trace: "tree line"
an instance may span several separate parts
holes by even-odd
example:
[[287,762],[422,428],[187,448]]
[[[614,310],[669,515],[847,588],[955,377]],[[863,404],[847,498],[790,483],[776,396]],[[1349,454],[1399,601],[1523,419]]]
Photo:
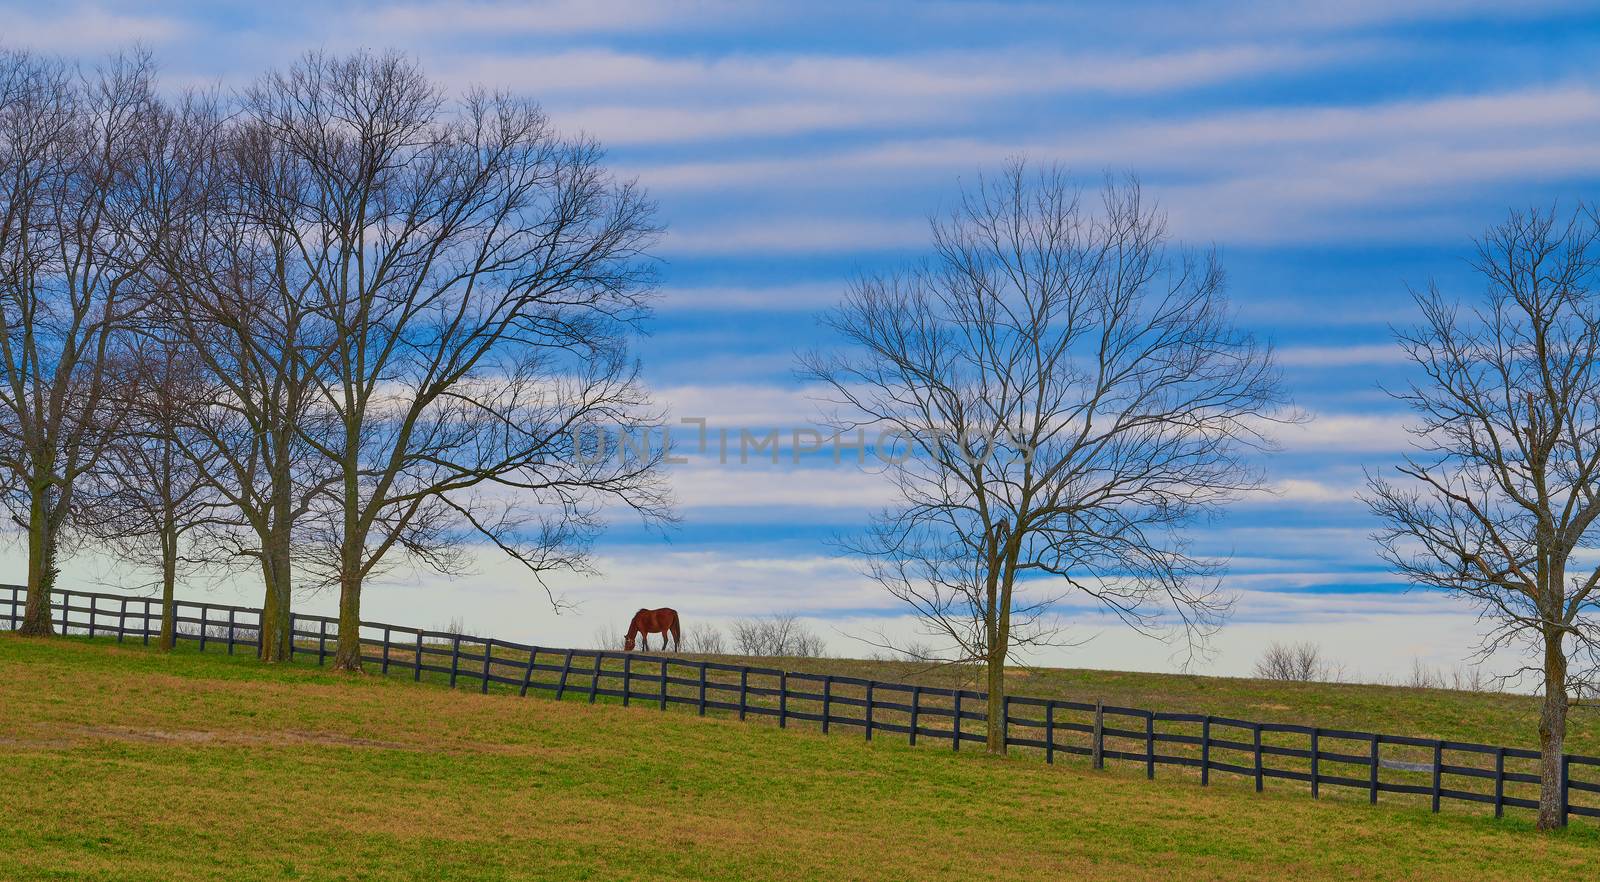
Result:
[[339,592],[338,668],[358,669],[361,590],[371,576],[399,564],[458,572],[468,542],[494,545],[535,575],[582,568],[605,508],[616,505],[655,521],[673,517],[655,453],[621,459],[572,456],[577,425],[641,426],[657,419],[626,346],[654,291],[655,206],[641,188],[608,172],[594,140],[561,136],[534,102],[479,88],[451,98],[402,54],[310,55],[235,92],[197,91],[165,97],[147,55],[119,55],[90,71],[47,55],[0,51],[0,498],[28,543],[26,634],[52,633],[49,599],[62,555],[79,542],[103,543],[162,574],[162,646],[173,645],[172,591],[182,572],[236,566],[259,572],[263,588],[261,658],[286,658],[295,590],[331,586]]

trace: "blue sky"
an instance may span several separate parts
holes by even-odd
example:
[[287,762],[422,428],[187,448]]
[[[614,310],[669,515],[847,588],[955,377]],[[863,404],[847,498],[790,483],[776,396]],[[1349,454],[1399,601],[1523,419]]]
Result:
[[[1063,164],[1092,187],[1104,173],[1137,173],[1185,245],[1219,248],[1241,322],[1277,345],[1291,395],[1315,420],[1282,434],[1283,452],[1265,463],[1276,495],[1249,500],[1193,533],[1200,549],[1230,556],[1237,611],[1204,672],[1245,673],[1269,639],[1314,639],[1363,677],[1404,672],[1414,658],[1449,667],[1470,653],[1477,633],[1470,611],[1445,598],[1405,592],[1375,557],[1366,510],[1354,499],[1364,469],[1391,466],[1405,447],[1405,417],[1379,388],[1406,375],[1388,327],[1413,320],[1407,287],[1435,281],[1463,298],[1480,290],[1465,264],[1472,238],[1511,207],[1595,197],[1600,170],[1600,15],[1578,3],[1351,2],[1298,11],[1267,3],[1182,4],[645,2],[332,4],[284,0],[268,4],[148,3],[56,7],[0,3],[0,41],[87,59],[137,40],[156,53],[168,85],[241,84],[307,49],[404,48],[452,88],[480,82],[540,99],[562,131],[591,133],[608,146],[612,166],[652,191],[667,225],[658,313],[638,348],[649,384],[675,417],[703,417],[728,429],[806,426],[815,409],[792,373],[794,350],[826,341],[814,319],[855,273],[898,266],[925,253],[928,216],[950,205],[962,183],[1016,155]],[[436,625],[458,615],[476,630],[555,643],[584,642],[640,605],[675,605],[689,621],[780,611],[804,614],[841,653],[863,651],[848,635],[907,629],[900,611],[826,544],[828,535],[858,528],[884,491],[868,474],[826,461],[723,467],[698,457],[672,473],[684,524],[665,536],[619,521],[597,548],[601,577],[560,585],[579,609],[555,618],[523,574],[487,555],[475,575],[454,581],[402,573],[368,595],[372,615]],[[1173,648],[1122,633],[1088,610],[1069,610],[1085,644],[1039,657],[1042,662],[1155,670],[1172,666]],[[131,579],[89,554],[69,571],[81,581]],[[223,596],[254,597],[248,584],[210,589]],[[310,597],[307,608],[332,608],[332,597]]]

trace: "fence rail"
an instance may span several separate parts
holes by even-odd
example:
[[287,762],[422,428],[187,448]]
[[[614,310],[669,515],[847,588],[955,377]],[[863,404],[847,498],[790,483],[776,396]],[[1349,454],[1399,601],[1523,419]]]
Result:
[[[1270,779],[1305,783],[1315,798],[1328,786],[1364,791],[1372,804],[1384,793],[1425,796],[1436,813],[1446,799],[1492,806],[1496,818],[1508,808],[1537,809],[1538,750],[1181,713],[1027,696],[1005,696],[1002,726],[1006,745],[1040,753],[1049,764],[1060,754],[1088,757],[1096,769],[1111,760],[1142,766],[1150,779],[1163,764],[1193,771],[1206,786],[1215,772],[1244,777],[1260,792]],[[462,681],[523,696],[538,690],[563,700],[573,693],[593,703],[602,697],[620,699],[622,704],[687,705],[703,716],[709,711],[772,719],[782,728],[794,721],[817,724],[825,734],[840,726],[860,731],[867,740],[882,732],[960,750],[962,743],[985,743],[985,692],[634,653],[546,647],[377,622],[361,623],[363,661],[420,680],[428,674],[458,688]],[[160,633],[161,603],[157,598],[58,590],[53,597],[54,621],[63,632],[149,642]],[[179,600],[174,607],[178,639],[230,654],[259,647],[259,609]],[[1600,794],[1600,758],[1566,753],[1562,758],[1561,815],[1600,818],[1600,795],[1587,805],[1574,801],[1578,794]],[[338,638],[338,619],[294,613],[290,657],[313,655],[325,665]],[[25,588],[0,585],[0,628],[18,629],[23,617]],[[1597,770],[1592,781],[1572,777],[1578,766]]]

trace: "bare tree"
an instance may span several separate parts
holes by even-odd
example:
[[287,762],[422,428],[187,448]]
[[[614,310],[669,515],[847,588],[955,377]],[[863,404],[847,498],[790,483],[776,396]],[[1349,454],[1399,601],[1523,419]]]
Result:
[[96,72],[82,75],[61,62],[21,52],[0,52],[0,490],[0,499],[26,534],[28,551],[27,601],[21,633],[53,634],[49,603],[63,538],[70,527],[79,479],[96,465],[120,421],[107,396],[111,367],[119,349],[118,330],[137,302],[132,292],[139,279],[142,255],[123,234],[118,218],[134,204],[129,179],[132,151],[153,99],[150,64],[143,56],[114,58]]
[[809,629],[794,614],[776,614],[770,616],[739,619],[732,623],[731,628],[733,644],[738,654],[748,656],[825,657],[827,648],[821,637]]
[[84,494],[85,504],[80,519],[83,531],[112,548],[122,559],[155,570],[162,603],[158,647],[169,651],[175,646],[175,588],[180,577],[208,568],[210,563],[203,553],[195,553],[194,535],[226,522],[208,476],[218,455],[193,427],[193,414],[214,398],[214,383],[184,346],[148,336],[124,367],[120,388],[112,394],[127,415],[123,429],[110,443]]
[[302,432],[303,440],[328,461],[333,477],[330,518],[341,597],[336,669],[360,668],[360,599],[366,578],[397,553],[446,572],[457,566],[455,551],[475,536],[493,544],[534,573],[584,569],[588,541],[600,528],[604,504],[621,504],[654,521],[671,517],[659,471],[663,449],[642,457],[584,457],[572,447],[586,425],[628,431],[655,419],[625,344],[644,312],[654,270],[644,251],[657,237],[652,205],[632,183],[617,183],[603,170],[597,144],[558,137],[536,104],[475,91],[449,110],[440,91],[404,55],[359,53],[341,59],[312,53],[286,72],[269,75],[246,94],[245,116],[271,144],[270,152],[288,171],[267,222],[287,249],[285,270],[326,335],[327,351],[300,350],[326,430]]
[[624,634],[613,624],[609,623],[596,627],[593,633],[593,648],[614,651],[620,649],[624,646]]
[[241,529],[224,537],[233,558],[256,561],[264,578],[260,656],[265,661],[286,660],[290,651],[295,548],[306,541],[307,519],[333,482],[330,470],[305,439],[325,429],[313,407],[331,336],[308,302],[307,281],[293,270],[300,255],[278,220],[298,191],[300,173],[263,126],[246,118],[233,118],[214,102],[192,99],[168,137],[154,144],[144,159],[152,185],[141,227],[161,300],[152,305],[215,383],[216,397],[189,421],[197,447],[184,449],[191,461],[208,463],[207,482],[236,515]]
[[1316,682],[1329,680],[1334,675],[1334,668],[1323,656],[1321,648],[1318,644],[1309,642],[1291,644],[1271,643],[1255,665],[1255,676],[1261,679],[1298,682]]
[[1269,444],[1262,430],[1283,408],[1269,351],[1233,327],[1223,293],[1223,272],[1213,257],[1171,254],[1162,216],[1143,201],[1136,182],[1106,185],[1098,212],[1082,205],[1079,192],[1055,169],[1034,176],[1019,161],[967,193],[949,219],[933,223],[934,261],[900,275],[863,278],[825,319],[851,348],[804,358],[806,373],[826,386],[838,431],[878,431],[880,456],[901,497],[851,549],[865,556],[869,575],[913,609],[931,633],[951,640],[963,660],[987,665],[989,750],[1003,753],[1004,667],[1013,652],[1054,641],[1060,632],[1052,611],[1071,594],[1086,597],[1141,632],[1157,634],[1171,617],[1193,651],[1229,609],[1214,580],[1220,564],[1191,555],[1179,529],[1259,483],[1245,455]]
[[687,653],[701,655],[717,655],[726,654],[727,650],[723,632],[713,624],[702,622],[690,626],[685,629],[683,643]]
[[1384,524],[1375,537],[1385,558],[1414,585],[1448,591],[1475,604],[1488,628],[1481,657],[1519,646],[1535,660],[1520,671],[1537,677],[1544,695],[1539,730],[1542,757],[1539,829],[1560,826],[1561,759],[1570,700],[1594,682],[1600,624],[1596,617],[1600,568],[1574,563],[1573,552],[1595,545],[1600,507],[1600,292],[1595,289],[1600,258],[1600,220],[1582,209],[1566,217],[1551,211],[1514,212],[1479,242],[1473,265],[1488,287],[1478,307],[1464,310],[1431,285],[1414,296],[1424,318],[1420,326],[1396,335],[1422,377],[1397,395],[1419,418],[1413,429],[1417,450],[1398,467],[1399,482],[1370,477],[1368,503]]

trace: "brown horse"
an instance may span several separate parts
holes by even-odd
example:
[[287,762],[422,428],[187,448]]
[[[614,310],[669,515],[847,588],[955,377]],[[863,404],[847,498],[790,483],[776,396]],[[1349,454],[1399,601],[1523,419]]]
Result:
[[662,633],[662,649],[666,649],[666,638],[669,633],[674,641],[674,651],[678,651],[680,636],[679,618],[676,611],[668,607],[654,610],[641,609],[635,614],[630,623],[626,638],[625,649],[630,652],[634,650],[636,637],[642,637],[645,651],[649,651],[648,640],[649,633]]

